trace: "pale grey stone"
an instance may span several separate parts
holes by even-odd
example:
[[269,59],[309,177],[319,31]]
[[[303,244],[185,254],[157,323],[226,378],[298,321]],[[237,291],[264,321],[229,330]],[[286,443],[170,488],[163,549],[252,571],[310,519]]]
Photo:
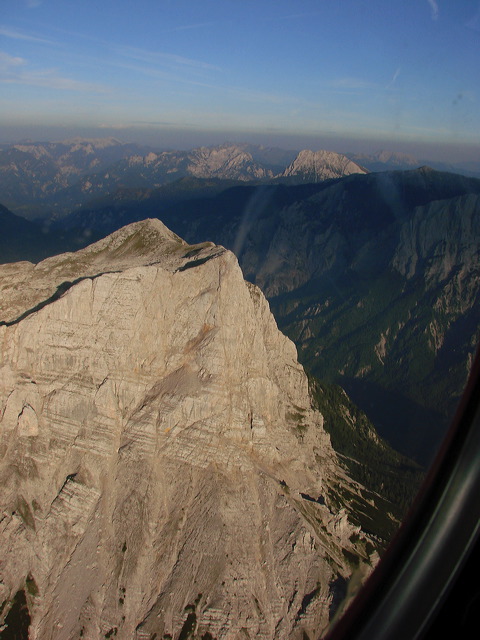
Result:
[[[329,499],[353,484],[340,467],[319,413],[311,408],[306,375],[297,361],[295,345],[279,332],[260,289],[245,282],[234,254],[210,243],[190,247],[155,219],[132,224],[78,253],[56,256],[38,264],[21,263],[0,266],[1,307],[0,346],[0,602],[9,601],[30,575],[38,593],[27,592],[32,640],[113,637],[124,639],[178,636],[190,613],[199,638],[208,631],[214,638],[302,638],[304,630],[316,636],[328,625],[332,583],[340,576],[348,578],[352,571],[342,550],[363,556],[359,563],[367,571],[374,560],[365,553],[366,536]],[[305,500],[301,494],[324,497],[324,501]]]

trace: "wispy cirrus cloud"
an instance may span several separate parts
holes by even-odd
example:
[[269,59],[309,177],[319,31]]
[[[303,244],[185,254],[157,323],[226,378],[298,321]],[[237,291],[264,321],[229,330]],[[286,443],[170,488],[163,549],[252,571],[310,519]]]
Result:
[[217,74],[222,70],[217,66],[200,60],[169,53],[109,44],[108,49],[114,54],[106,60],[106,65],[144,76],[156,79],[165,83],[179,83],[188,85],[203,86],[207,88],[214,88],[211,82],[212,74]]
[[108,93],[108,88],[99,84],[80,81],[75,79],[59,75],[55,69],[47,70],[33,71],[23,74],[14,81],[21,84],[27,84],[31,86],[43,87],[51,89],[74,91],[78,92],[99,93]]
[[[85,40],[96,43],[108,53],[101,62],[97,57],[91,57],[92,63],[99,69],[103,65],[112,67],[112,66],[148,76],[172,80],[187,81],[193,77],[205,77],[206,73],[222,71],[220,67],[200,59],[195,59],[168,52],[151,50],[116,43],[97,36],[63,29],[55,29],[62,37],[62,41],[65,37]],[[45,39],[4,26],[0,26],[0,35],[15,39],[64,47],[61,43]],[[68,49],[66,53],[70,60],[83,64],[90,59],[89,54],[83,53],[79,56],[75,54],[75,49]],[[179,26],[178,30],[201,28],[214,23],[204,23]]]
[[256,90],[248,88],[213,82],[205,81],[198,77],[153,66],[143,66],[134,62],[115,63],[109,63],[126,70],[143,74],[160,80],[173,81],[196,88],[204,89],[215,95],[229,96],[237,102],[241,102],[261,104],[297,104],[301,101],[297,97],[278,94]]
[[0,51],[0,72],[6,72],[12,69],[18,68],[18,67],[26,64],[26,59],[16,56],[12,56],[6,52]]
[[401,68],[399,67],[397,67],[390,81],[386,86],[387,89],[389,89],[393,88],[401,72]]
[[112,48],[117,54],[125,58],[143,62],[157,67],[178,68],[194,70],[201,70],[220,71],[221,69],[217,66],[200,60],[188,58],[174,54],[148,50],[132,47],[115,47],[113,44]]
[[101,93],[109,92],[107,88],[97,84],[84,82],[59,75],[55,70],[42,70],[35,72],[28,72],[19,74],[15,76],[11,76],[0,78],[0,83],[11,84],[18,84],[38,87],[42,87],[50,89],[74,91],[80,92]]
[[438,3],[434,0],[427,0],[429,5],[430,5],[431,11],[432,20],[437,20],[439,16],[439,10]]
[[0,50],[0,84],[15,84],[47,88],[52,89],[83,92],[106,93],[107,89],[103,86],[98,84],[85,82],[64,76],[55,69],[31,69],[27,60],[23,58],[11,55]]
[[41,44],[45,44],[57,46],[58,43],[48,39],[27,33],[16,30],[7,26],[0,26],[0,35],[10,39],[26,41]]

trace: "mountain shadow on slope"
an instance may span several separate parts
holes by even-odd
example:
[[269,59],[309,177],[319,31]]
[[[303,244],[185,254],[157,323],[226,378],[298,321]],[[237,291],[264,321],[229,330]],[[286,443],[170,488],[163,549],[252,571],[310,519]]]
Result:
[[[398,443],[405,454],[413,454],[411,443],[424,440],[425,446],[414,455],[424,464],[433,456],[466,380],[469,364],[480,335],[479,302],[480,232],[478,228],[480,180],[423,167],[416,170],[351,176],[321,183],[298,185],[233,185],[222,191],[222,183],[209,181],[204,192],[201,183],[178,182],[175,186],[141,193],[122,192],[51,225],[52,235],[69,234],[75,238],[76,247],[86,244],[131,221],[154,215],[190,243],[209,239],[235,251],[246,277],[261,287],[268,298],[280,328],[296,342],[302,363],[323,380],[347,385],[368,415],[372,405],[383,404],[389,408],[378,425],[384,438]],[[417,411],[413,408],[422,406],[429,415]],[[387,422],[389,411],[395,419]],[[383,389],[385,398],[378,403]]]

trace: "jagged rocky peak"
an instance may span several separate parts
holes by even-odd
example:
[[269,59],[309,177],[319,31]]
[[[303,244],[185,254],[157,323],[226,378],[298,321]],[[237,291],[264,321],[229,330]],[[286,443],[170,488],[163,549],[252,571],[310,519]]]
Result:
[[301,150],[295,159],[284,172],[284,177],[301,176],[306,180],[321,181],[327,179],[340,177],[356,173],[366,174],[367,171],[345,156],[332,151],[322,150],[317,151],[305,150]]
[[312,409],[306,376],[297,361],[295,346],[279,332],[261,290],[245,282],[234,254],[210,243],[190,247],[158,222],[150,220],[131,225],[77,253],[57,256],[35,265],[22,263],[0,266],[1,284],[16,279],[17,286],[2,293],[0,397],[0,476],[2,517],[0,521],[0,602],[4,603],[0,623],[11,623],[12,602],[26,598],[32,640],[114,637],[125,640],[169,637],[262,638],[294,639],[321,632],[328,623],[340,585],[350,576],[352,558],[367,570],[373,561],[369,537],[349,522],[340,494],[358,490],[342,471],[323,427],[322,415]]
[[87,156],[106,149],[110,147],[121,147],[122,143],[113,137],[105,138],[94,138],[90,139],[77,137],[59,142],[44,143],[32,142],[13,144],[10,148],[29,154],[37,159],[44,157],[56,160],[61,168],[67,165],[71,166],[73,155],[83,155]]
[[270,172],[254,162],[252,155],[237,145],[227,143],[216,147],[203,147],[193,150],[189,155],[190,164],[188,168],[192,175],[199,177],[203,177],[220,176],[224,178],[234,178],[242,180],[248,180],[254,178],[272,177]]
[[171,176],[194,176],[198,178],[209,178],[234,179],[243,181],[274,176],[272,171],[255,162],[251,154],[239,145],[227,143],[217,146],[195,148],[190,151],[165,151],[158,154],[152,152],[145,156],[132,156],[128,161],[129,166],[144,165],[154,172],[165,172]]
[[162,264],[162,268],[174,271],[192,260],[204,260],[225,250],[221,247],[217,247],[212,243],[208,242],[191,247],[157,219],[148,219],[124,227],[107,237],[77,252],[61,254],[47,259],[35,265],[27,262],[15,263],[0,266],[0,281],[4,294],[0,300],[0,322],[11,322],[50,298],[56,298],[78,281],[87,278],[96,278],[107,272],[117,272],[130,268],[144,266],[158,262]]

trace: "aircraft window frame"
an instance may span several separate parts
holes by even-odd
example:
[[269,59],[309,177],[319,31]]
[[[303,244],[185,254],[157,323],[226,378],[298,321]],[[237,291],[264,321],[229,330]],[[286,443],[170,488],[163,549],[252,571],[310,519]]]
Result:
[[[442,606],[447,606],[447,599],[469,558],[480,547],[480,454],[480,348],[475,358],[467,385],[450,428],[409,513],[378,566],[339,619],[325,636],[323,640],[400,640],[425,638],[436,619],[442,612]],[[460,625],[458,611],[452,611],[457,631]]]

